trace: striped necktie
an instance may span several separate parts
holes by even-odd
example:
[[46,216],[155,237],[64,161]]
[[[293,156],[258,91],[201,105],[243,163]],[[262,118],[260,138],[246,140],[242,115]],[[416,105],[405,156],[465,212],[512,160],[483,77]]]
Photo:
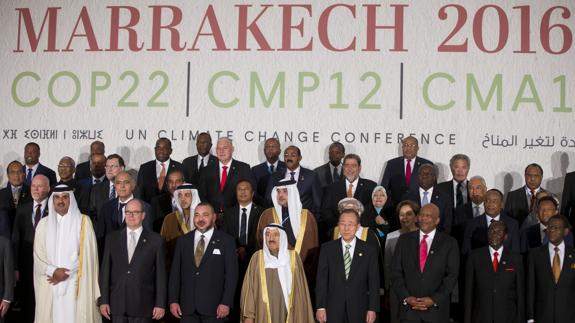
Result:
[[351,257],[349,249],[350,251],[351,246],[350,244],[346,244],[345,246],[344,259],[344,267],[346,279],[348,279],[350,271],[351,265]]

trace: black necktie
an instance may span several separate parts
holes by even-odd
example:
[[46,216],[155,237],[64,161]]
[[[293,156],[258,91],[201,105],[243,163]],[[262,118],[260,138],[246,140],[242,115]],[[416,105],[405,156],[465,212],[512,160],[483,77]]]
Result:
[[273,164],[269,166],[269,172],[271,175],[274,171],[274,165]]
[[94,185],[99,183],[102,181],[99,179],[94,179]]
[[334,183],[338,181],[339,179],[339,175],[338,168],[336,167],[334,167],[332,177],[332,179]]
[[246,214],[247,209],[245,208],[241,208],[242,211],[240,219],[240,232],[239,237],[240,245],[244,246],[247,245],[247,236],[246,232],[247,222],[247,212]]
[[291,177],[290,180],[295,180],[295,172],[291,171],[293,172],[290,172]]
[[41,204],[37,204],[34,217],[34,228],[35,230],[39,222],[42,217],[41,210]]
[[205,167],[204,162],[204,158],[202,157],[200,157],[201,161],[200,163],[199,170],[201,170]]
[[118,217],[117,221],[119,226],[121,226],[123,222],[123,210],[124,208],[127,203],[125,203],[119,202],[119,208]]
[[462,188],[462,183],[460,182],[459,181],[456,187],[456,207],[462,205],[463,203],[463,195],[461,190]]

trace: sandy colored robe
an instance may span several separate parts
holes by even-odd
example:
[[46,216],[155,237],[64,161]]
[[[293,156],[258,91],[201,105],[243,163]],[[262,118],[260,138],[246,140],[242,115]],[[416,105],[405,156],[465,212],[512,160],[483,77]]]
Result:
[[[91,221],[87,216],[82,215],[82,228],[80,233],[79,269],[76,278],[76,307],[75,322],[66,322],[69,323],[101,323],[101,317],[97,303],[100,293],[98,282],[98,267],[99,269],[97,246],[95,235]],[[58,322],[53,322],[52,311],[52,286],[47,282],[46,270],[49,263],[46,247],[46,243],[48,223],[48,216],[41,219],[36,230],[34,244],[34,284],[36,301],[35,322],[48,323],[60,323]]]
[[[166,265],[168,272],[169,272],[174,254],[175,251],[177,238],[191,231],[184,222],[184,217],[179,211],[175,211],[165,216],[161,229],[160,234],[166,242]],[[190,215],[192,217],[194,216]]]
[[[288,245],[289,250],[295,250],[300,256],[304,266],[309,285],[313,288],[315,282],[319,252],[319,245],[317,224],[314,215],[306,209],[302,209],[302,213],[307,212],[305,227],[303,234],[303,239],[301,243],[301,248],[297,250],[296,246]],[[267,208],[262,214],[258,223],[257,236],[257,246],[259,250],[263,247],[262,243],[263,231],[266,226],[271,223],[281,223],[281,215],[279,215],[279,220],[274,217],[275,209],[273,208]]]
[[[283,302],[283,296],[280,283],[277,274],[277,269],[264,269],[263,262],[263,251],[259,250],[252,257],[243,282],[241,297],[241,313],[242,323],[245,318],[253,318],[255,323],[284,323],[276,318],[282,315],[276,311],[282,312],[285,316],[285,304],[278,303],[278,301]],[[292,268],[292,286],[289,304],[291,305],[288,311],[286,323],[297,323],[314,322],[313,314],[309,292],[301,260],[293,250],[289,251]],[[270,302],[270,315],[272,319],[268,319],[268,310],[264,298],[264,291],[267,291]],[[262,289],[262,270],[265,270],[266,285],[273,288]],[[274,279],[277,281],[266,281],[269,279]],[[272,311],[275,307],[276,312]]]

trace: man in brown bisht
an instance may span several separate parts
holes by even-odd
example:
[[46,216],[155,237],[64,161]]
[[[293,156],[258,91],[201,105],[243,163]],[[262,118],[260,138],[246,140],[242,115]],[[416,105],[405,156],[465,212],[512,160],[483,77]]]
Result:
[[301,259],[294,250],[288,250],[287,235],[285,228],[278,224],[273,223],[264,227],[262,236],[265,241],[263,249],[256,252],[252,257],[243,282],[241,297],[241,320],[245,323],[293,323],[314,322],[308,287]]
[[164,220],[160,233],[166,243],[167,252],[166,255],[166,263],[169,271],[175,250],[177,238],[195,229],[193,222],[194,210],[201,201],[197,189],[191,184],[185,183],[181,185],[174,191],[172,204],[176,206],[177,210],[167,215]]
[[298,190],[296,181],[288,179],[281,179],[271,191],[271,196],[274,206],[264,211],[260,218],[257,231],[258,249],[262,247],[263,230],[269,223],[279,223],[284,227],[287,237],[288,249],[294,250],[300,255],[308,280],[309,286],[313,289],[316,273],[319,248],[318,233],[317,224],[314,216],[308,209],[303,209]]

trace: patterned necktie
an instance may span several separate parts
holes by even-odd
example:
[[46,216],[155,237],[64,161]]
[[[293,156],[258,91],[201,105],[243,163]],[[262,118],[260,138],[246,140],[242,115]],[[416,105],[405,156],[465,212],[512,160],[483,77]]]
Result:
[[202,234],[200,239],[196,248],[194,258],[195,256],[195,261],[196,267],[200,267],[199,266],[203,257],[204,253],[205,244],[204,235]]
[[351,265],[351,257],[349,249],[350,251],[351,246],[350,244],[346,244],[345,246],[344,259],[344,265],[345,275],[346,279],[348,279],[350,271]]
[[428,245],[426,240],[428,237],[428,235],[424,233],[423,238],[420,243],[420,249],[419,253],[420,257],[420,271],[423,272],[427,258],[428,249]]
[[245,246],[247,245],[247,236],[246,232],[247,222],[247,209],[245,208],[241,208],[242,212],[240,218],[240,230],[239,237],[240,245]]
[[163,187],[166,175],[166,171],[165,164],[163,161],[161,164],[161,170],[160,174],[158,178],[158,189],[161,191]]
[[13,193],[13,202],[15,207],[17,207],[19,201],[21,188],[16,188],[15,190],[14,188],[12,195]]
[[559,253],[559,249],[560,248],[556,247],[554,248],[555,252],[553,259],[552,271],[553,273],[555,283],[557,284],[559,280],[561,272],[561,266]]
[[291,177],[290,180],[295,180],[295,172],[291,171],[293,172],[290,172]]
[[353,185],[354,184],[350,183],[347,190],[346,195],[349,198],[353,197]]
[[460,181],[457,185],[456,190],[456,207],[462,205],[463,203],[463,202],[462,183]]
[[222,166],[222,170],[223,168],[220,184],[220,191],[223,192],[227,179],[227,170],[228,166]]
[[421,205],[422,207],[428,204],[429,204],[428,194],[429,193],[425,191],[424,193],[423,191],[423,197],[421,203]]
[[109,200],[111,200],[115,198],[116,198],[116,194],[115,185],[111,185],[110,193],[109,196]]
[[34,217],[34,228],[35,230],[37,226],[42,217],[41,214],[41,204],[37,204]]
[[201,157],[200,160],[201,160],[200,163],[199,170],[202,170],[205,166],[204,161],[204,157]]
[[129,233],[130,237],[128,245],[128,258],[129,264],[131,261],[137,244],[136,237],[136,232],[134,231],[132,231]]
[[411,179],[412,174],[411,159],[408,159],[405,173],[406,184],[409,188]]
[[529,208],[530,213],[533,212],[536,205],[537,204],[535,191],[533,190],[530,191],[531,195],[531,196]]
[[498,264],[499,264],[498,260],[498,256],[499,256],[498,252],[494,252],[493,257],[493,268],[494,272],[497,272],[498,268]]
[[480,215],[479,212],[479,206],[474,206],[473,215],[474,218]]

